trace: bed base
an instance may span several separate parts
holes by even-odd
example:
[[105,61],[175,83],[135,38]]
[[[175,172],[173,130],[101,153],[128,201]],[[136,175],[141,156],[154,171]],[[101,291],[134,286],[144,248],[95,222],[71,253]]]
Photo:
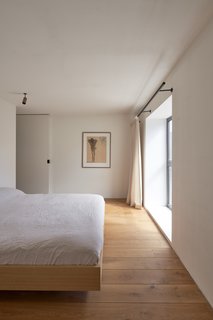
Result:
[[100,290],[101,286],[101,260],[98,265],[92,266],[59,265],[0,265],[0,290],[14,290],[21,291],[19,290],[30,291],[95,291]]

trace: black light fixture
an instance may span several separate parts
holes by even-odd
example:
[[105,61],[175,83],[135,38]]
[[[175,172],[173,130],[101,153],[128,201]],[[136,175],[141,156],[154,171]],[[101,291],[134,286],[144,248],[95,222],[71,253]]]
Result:
[[24,95],[22,102],[23,105],[26,105],[27,101],[27,93],[23,93]]

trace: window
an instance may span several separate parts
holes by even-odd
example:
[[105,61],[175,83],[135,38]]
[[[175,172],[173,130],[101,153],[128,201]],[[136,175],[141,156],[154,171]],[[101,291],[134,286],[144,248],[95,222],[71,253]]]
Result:
[[168,117],[170,118],[167,118],[167,205],[171,210],[172,206],[172,117]]
[[169,240],[171,241],[172,237],[172,96],[170,96],[153,112],[146,118],[145,123],[144,137],[145,141],[144,148],[144,206]]

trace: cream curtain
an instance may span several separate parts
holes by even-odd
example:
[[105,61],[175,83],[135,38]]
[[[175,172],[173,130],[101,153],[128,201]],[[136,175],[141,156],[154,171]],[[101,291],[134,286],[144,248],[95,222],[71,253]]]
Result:
[[131,126],[132,135],[131,140],[131,146],[132,144],[131,153],[131,161],[130,170],[129,185],[127,198],[127,202],[129,205],[139,209],[142,207],[142,175],[141,154],[140,129],[140,123],[138,117],[135,117],[135,118]]

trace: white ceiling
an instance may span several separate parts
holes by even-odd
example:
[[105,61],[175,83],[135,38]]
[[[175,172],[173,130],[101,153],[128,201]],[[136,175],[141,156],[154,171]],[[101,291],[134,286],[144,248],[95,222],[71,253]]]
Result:
[[28,92],[28,103],[26,107],[18,107],[18,113],[55,113],[86,114],[127,113],[144,104],[153,92],[161,83],[188,46],[209,20],[213,14],[213,0],[208,0],[0,0],[0,96],[8,101],[20,106],[22,96],[14,93],[21,92]]

